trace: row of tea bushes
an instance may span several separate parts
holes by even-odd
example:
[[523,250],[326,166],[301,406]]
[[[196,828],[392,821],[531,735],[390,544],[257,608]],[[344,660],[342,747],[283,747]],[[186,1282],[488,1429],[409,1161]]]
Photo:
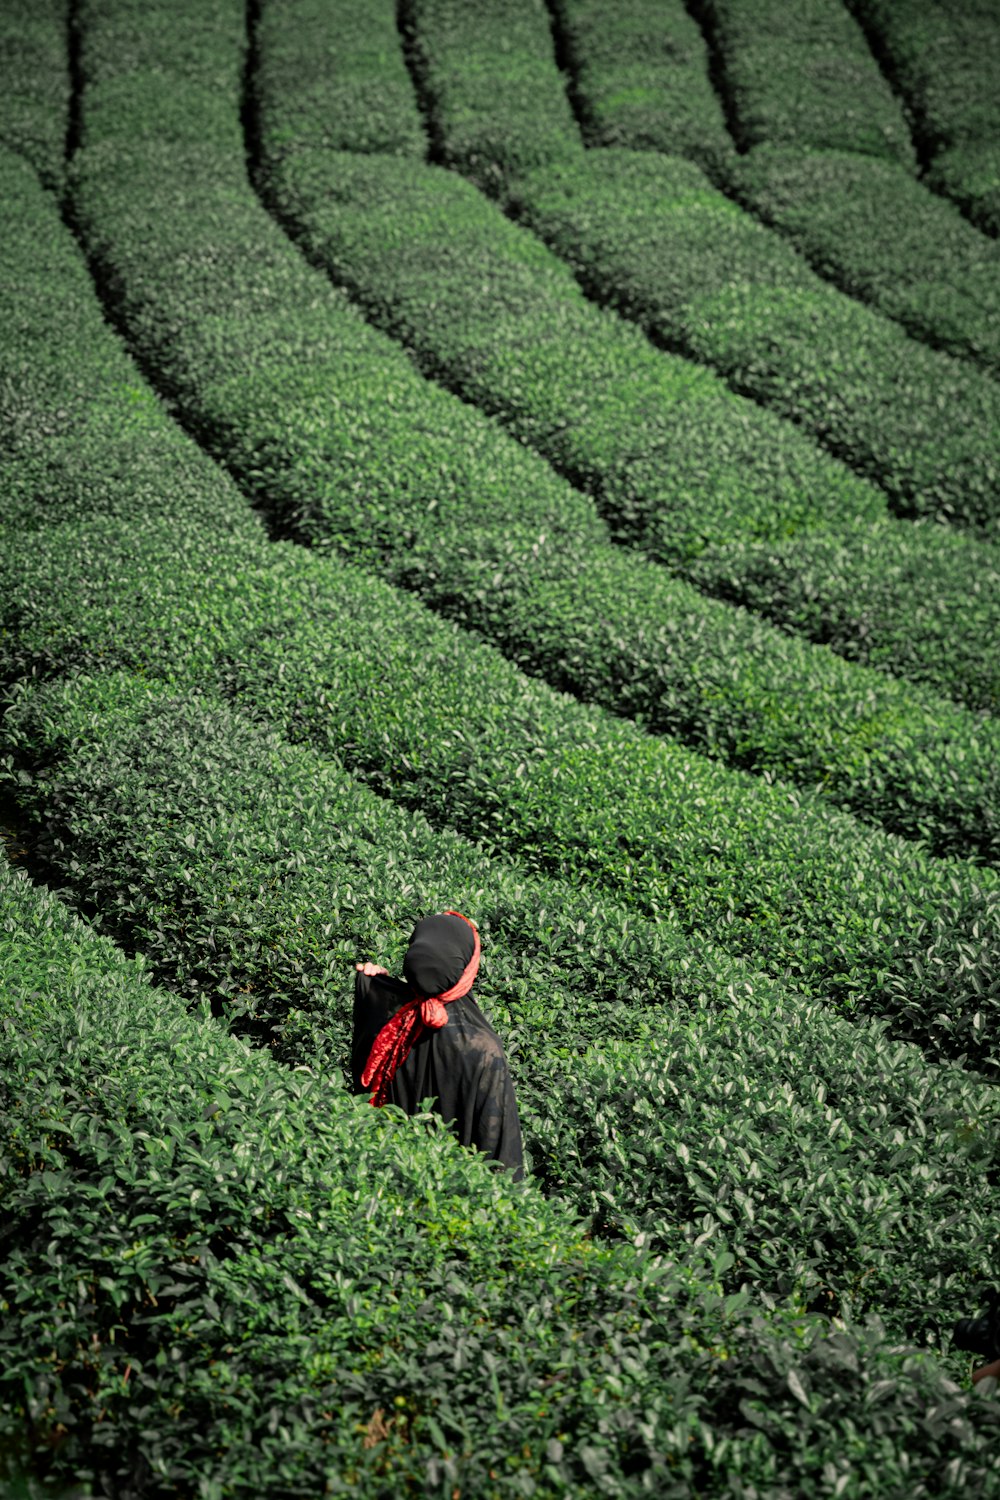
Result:
[[124,538],[114,520],[51,530],[42,549],[12,549],[2,565],[6,680],[121,664],[179,684],[220,688],[297,739],[338,758],[388,796],[538,871],[579,883],[648,916],[675,918],[682,928],[813,993],[894,1018],[894,1027],[936,1056],[968,1056],[973,1066],[993,1069],[995,1041],[989,1018],[1000,1001],[996,955],[1000,906],[994,871],[929,859],[918,847],[861,825],[812,794],[730,770],[527,678],[496,652],[371,575],[286,543],[258,545],[205,528],[178,538],[175,524],[138,519]]
[[440,0],[408,0],[416,74],[445,159],[491,191],[570,263],[589,295],[637,320],[657,341],[719,370],[730,385],[805,429],[820,444],[881,485],[900,514],[933,514],[996,534],[1000,480],[994,461],[1000,394],[986,374],[922,345],[893,323],[822,282],[792,248],[716,191],[695,164],[644,153],[571,150],[562,139],[552,143],[546,102],[533,155],[525,150],[536,96],[565,98],[564,82],[554,62],[548,18],[529,0],[507,0],[476,19]]
[[997,101],[996,77],[1000,59],[1000,20],[991,0],[944,0],[930,7],[921,0],[846,0],[849,9],[865,30],[874,51],[908,108],[929,185],[952,198],[981,229],[994,236],[1000,233],[1000,106]]
[[[246,219],[229,210],[225,225],[240,248],[260,226],[269,234],[288,299],[279,311],[286,343],[264,361],[260,320],[248,328],[243,307],[281,290],[257,258],[220,259],[218,275],[191,305],[181,302],[181,277],[162,267],[162,283],[145,282],[150,308],[160,305],[160,285],[168,286],[175,313],[155,358],[183,363],[189,385],[183,393],[188,420],[216,432],[212,445],[247,484],[289,514],[312,503],[319,481],[330,502],[298,527],[310,539],[340,546],[413,587],[454,618],[487,633],[518,662],[568,688],[749,769],[822,785],[829,796],[942,852],[992,854],[992,823],[975,790],[980,759],[988,779],[994,758],[987,730],[956,709],[871,673],[862,673],[739,612],[710,602],[650,564],[610,547],[585,499],[452,398],[427,386],[398,351],[374,334],[296,258],[247,191]],[[344,356],[351,353],[362,394],[346,393],[336,431],[319,427],[333,452],[317,453],[321,370],[287,368],[300,329],[324,355],[330,382],[342,381]],[[231,335],[247,340],[238,368],[254,367],[254,376],[220,386],[215,358],[225,296],[238,304]],[[360,449],[373,397],[387,386],[398,392],[394,413]],[[196,219],[175,217],[182,261],[208,237]],[[438,445],[413,443],[411,433],[438,420],[442,438]],[[303,301],[318,289],[326,294],[329,320]],[[453,494],[442,494],[440,475],[450,456]],[[209,350],[204,347],[209,305],[216,310]],[[465,424],[456,445],[448,428],[453,416]],[[412,510],[401,510],[408,489]],[[342,421],[350,409],[357,427]],[[916,746],[926,759],[912,763]]]
[[69,0],[5,0],[0,21],[0,141],[24,155],[48,187],[57,191],[63,183],[65,148],[68,128],[71,85],[67,47]]
[[[454,381],[464,397],[483,396],[483,405],[575,479],[587,479],[615,530],[669,557],[685,557],[738,531],[774,536],[841,518],[884,513],[884,496],[779,422],[731,396],[710,373],[654,352],[635,328],[588,303],[565,267],[535,239],[510,225],[466,183],[438,171],[437,211],[445,241],[428,266],[445,261],[463,218],[503,241],[487,269],[497,291],[484,304],[481,268],[472,305],[463,306],[464,358]],[[185,11],[172,9],[174,37],[137,21],[145,52],[137,59],[119,45],[133,9],[123,0],[84,30],[83,151],[77,156],[75,205],[91,248],[121,302],[129,330],[171,383],[181,387],[196,355],[172,355],[175,325],[218,366],[226,341],[249,338],[247,316],[237,330],[235,312],[253,308],[260,359],[280,314],[268,316],[278,296],[307,305],[313,319],[285,339],[303,341],[315,325],[308,361],[313,369],[336,332],[365,348],[360,318],[332,318],[347,300],[327,292],[261,210],[245,181],[239,122],[242,40],[234,0],[217,0],[198,12],[206,31],[198,66],[211,68],[212,82],[199,83],[182,45]],[[390,391],[366,397],[388,407],[410,364],[372,333],[366,344],[393,373]],[[147,96],[146,76],[153,69],[171,84],[169,99],[184,97],[184,112]],[[192,236],[203,245],[198,276],[177,287],[177,261],[188,254]],[[385,196],[421,171],[387,158]],[[438,403],[463,443],[470,441],[454,402]],[[210,322],[208,308],[233,308],[223,331]],[[154,277],[156,307],[170,331],[158,333],[152,307]],[[405,253],[401,231],[382,252]],[[549,339],[538,336],[537,319],[545,317]],[[228,151],[204,145],[225,136]],[[197,202],[187,190],[190,181],[198,182]],[[326,389],[346,386],[328,375]],[[282,388],[271,376],[272,402]],[[247,364],[243,346],[234,359]]]
[[828,149],[879,157],[915,172],[916,160],[909,127],[899,103],[873,57],[862,29],[839,0],[799,0],[793,9],[770,0],[693,0],[691,8],[709,39],[738,149],[743,153],[763,143],[790,145],[804,151]]
[[[390,69],[391,87],[355,137],[345,107],[352,53],[342,55],[323,92],[324,39],[338,33],[339,12],[325,0],[295,7],[293,27],[281,6],[268,6],[259,25],[255,82],[265,195],[313,259],[362,302],[368,316],[406,343],[427,371],[516,424],[516,430],[591,489],[619,532],[627,522],[637,541],[675,564],[684,533],[678,511],[697,493],[698,509],[686,524],[701,528],[699,546],[707,540],[706,481],[731,507],[717,522],[716,540],[683,566],[705,588],[741,602],[742,581],[751,608],[854,657],[916,678],[976,708],[997,706],[995,654],[983,648],[1000,627],[995,615],[997,552],[939,528],[921,532],[900,523],[837,528],[828,535],[752,544],[740,540],[744,527],[830,527],[830,483],[844,480],[832,464],[788,473],[785,434],[772,432],[769,456],[749,450],[768,438],[754,423],[732,461],[708,472],[703,454],[711,427],[715,462],[737,436],[730,418],[720,425],[714,406],[691,402],[682,459],[678,452],[679,422],[673,420],[666,476],[660,455],[667,441],[649,404],[672,399],[662,381],[635,380],[635,360],[621,361],[614,382],[606,380],[606,355],[578,376],[579,304],[557,265],[460,181],[410,161],[385,160],[401,139],[411,140],[414,106],[404,93],[401,60]],[[392,17],[375,6],[364,19],[369,51],[384,57],[392,43]],[[789,486],[808,487],[825,514],[789,515]],[[604,395],[605,412],[595,411],[594,384],[633,391],[625,410]],[[500,349],[484,348],[482,325],[487,314],[504,336]],[[313,108],[308,115],[296,101],[304,69]],[[327,149],[329,140],[372,148],[349,155]],[[608,469],[618,429],[629,446]],[[863,516],[873,509],[857,487],[852,492]],[[646,499],[638,515],[632,496],[637,486]],[[801,574],[794,564],[797,546],[802,548]],[[587,416],[581,435],[575,411]]]
[[166,495],[171,515],[180,526],[206,515],[244,535],[263,535],[262,528],[234,483],[183,434],[104,321],[85,263],[49,195],[39,187],[34,171],[20,156],[0,145],[0,194],[5,228],[0,255],[0,367],[2,371],[3,481],[0,491],[0,525],[18,536],[63,520],[105,514],[128,521],[141,514],[162,514]]
[[902,115],[877,70],[863,33],[845,9],[816,0],[790,11],[775,4],[748,6],[745,0],[703,0],[741,146],[753,148],[730,165],[725,184],[756,215],[791,238],[815,268],[854,295],[874,305],[931,344],[982,361],[993,374],[1000,372],[1000,252],[949,204],[911,174],[912,148]]
[[[495,1496],[581,1492],[593,1484],[618,1497],[678,1484],[706,1495],[744,1495],[808,1481],[856,1494],[869,1468],[920,1493],[988,1492],[996,1424],[993,1404],[960,1392],[934,1360],[893,1343],[876,1326],[833,1332],[781,1308],[762,1315],[745,1294],[722,1296],[709,1254],[699,1270],[663,1263],[641,1248],[593,1245],[566,1210],[455,1145],[434,1120],[366,1109],[321,1072],[283,1070],[151,986],[144,963],[126,960],[0,860],[0,1049],[5,1087],[0,1104],[0,1152],[9,1165],[4,1210],[17,1247],[7,1256],[0,1328],[0,1434],[55,1487],[75,1481],[124,1496],[267,1494],[450,1494],[455,1486]],[[872,1431],[872,1402],[887,1427]]]
[[[904,677],[993,715],[1000,709],[1000,658],[988,645],[998,638],[997,604],[1000,599],[1000,551],[933,523],[912,525],[888,521],[802,535],[784,543],[737,544],[716,555],[703,554],[685,570],[692,581],[818,643],[826,643],[839,655]],[[948,578],[947,591],[935,590],[930,580]]]
[[[237,1030],[278,1039],[283,1059],[346,1076],[354,956],[373,952],[397,969],[414,915],[452,903],[474,915],[484,935],[484,971],[477,992],[510,1057],[531,1165],[538,1180],[606,1236],[642,1237],[650,1249],[679,1258],[707,1243],[730,1259],[717,1271],[728,1294],[744,1283],[829,1313],[879,1310],[895,1332],[923,1341],[942,1329],[990,1268],[990,1223],[997,1210],[995,1091],[954,1069],[931,1068],[915,1048],[888,1043],[881,1025],[848,1022],[705,949],[696,959],[676,933],[633,925],[641,956],[620,940],[629,918],[552,882],[536,881],[366,792],[337,766],[210,697],[175,694],[152,682],[106,677],[58,682],[19,696],[13,733],[22,763],[24,812],[41,830],[37,853],[109,929],[121,931],[176,994],[208,998]],[[544,931],[561,925],[563,954],[545,955]]]
[[715,180],[733,158],[734,146],[719,97],[710,80],[708,52],[701,29],[682,0],[664,0],[652,7],[647,0],[622,0],[611,10],[598,0],[549,0],[560,63],[566,72],[569,93],[584,142],[591,147],[619,147],[660,151],[696,160]]
[[761,148],[738,160],[728,178],[729,187],[747,208],[789,237],[818,271],[904,325],[912,334],[952,353],[971,357],[996,376],[1000,370],[1000,249],[962,218],[954,206],[896,167],[875,158],[829,151],[819,152]]
[[[761,66],[750,76],[742,65],[744,43],[757,55],[757,16],[738,12],[744,29],[720,55],[725,77],[740,77],[744,115],[752,115],[758,147],[738,156],[718,145],[726,125],[709,77],[710,58],[699,30],[681,0],[650,6],[647,0],[622,0],[612,15],[594,0],[557,0],[554,7],[572,92],[586,142],[688,156],[707,169],[715,183],[765,223],[791,239],[817,273],[904,325],[911,334],[951,353],[971,357],[993,372],[1000,371],[1000,316],[997,250],[947,202],[891,159],[837,146],[855,118],[844,113],[839,95],[829,100],[821,78],[813,89],[799,72],[794,90],[773,91],[772,84],[793,55],[799,68],[811,58],[810,9],[774,10],[774,22],[782,27],[781,40],[769,38]],[[813,122],[812,139],[787,137],[786,111],[806,107]],[[823,6],[823,25],[850,25],[834,6]],[[737,19],[735,10],[724,0],[713,0],[712,13]],[[875,132],[876,120],[863,112],[868,136]],[[719,29],[714,39],[723,45],[730,31]],[[830,64],[838,77],[843,63]]]

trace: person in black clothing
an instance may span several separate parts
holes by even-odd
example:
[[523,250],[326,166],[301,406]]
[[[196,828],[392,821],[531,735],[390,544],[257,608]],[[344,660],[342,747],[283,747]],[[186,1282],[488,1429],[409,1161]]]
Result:
[[464,1145],[475,1147],[514,1172],[516,1182],[523,1178],[522,1140],[514,1090],[501,1041],[473,999],[472,989],[479,968],[480,942],[476,927],[460,913],[449,911],[418,920],[403,962],[404,982],[390,977],[386,969],[372,963],[356,963],[352,1068],[355,1093],[374,1088],[370,1101],[376,1108],[389,1101],[414,1114],[423,1099],[434,1096],[437,1110]]

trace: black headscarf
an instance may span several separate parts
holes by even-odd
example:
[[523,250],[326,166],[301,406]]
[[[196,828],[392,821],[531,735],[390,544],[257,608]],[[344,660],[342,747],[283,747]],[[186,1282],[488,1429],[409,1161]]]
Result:
[[424,997],[441,995],[456,983],[472,957],[475,941],[474,931],[461,917],[448,913],[442,913],[423,918],[415,924],[403,962],[403,973],[414,995]]

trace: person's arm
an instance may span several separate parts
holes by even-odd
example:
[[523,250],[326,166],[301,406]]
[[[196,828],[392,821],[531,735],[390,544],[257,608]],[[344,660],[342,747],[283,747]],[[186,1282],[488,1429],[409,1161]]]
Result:
[[388,974],[386,969],[373,963],[356,963],[351,1059],[353,1091],[357,1094],[366,1092],[361,1083],[361,1076],[367,1063],[369,1052],[375,1036],[370,1016],[371,1000],[369,992],[372,978]]

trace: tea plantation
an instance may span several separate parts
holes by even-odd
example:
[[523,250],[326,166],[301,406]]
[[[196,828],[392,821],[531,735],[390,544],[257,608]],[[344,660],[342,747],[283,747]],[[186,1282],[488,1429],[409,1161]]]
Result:
[[[996,1282],[1000,1173],[1000,346],[995,5],[911,0],[482,0],[6,0],[0,27],[0,1493],[30,1500],[569,1497],[1000,1497],[1000,1390],[950,1338]],[[457,1142],[427,1101],[415,1118],[349,1092],[354,962],[373,958],[397,973],[415,919],[454,906],[476,919],[484,946],[476,997],[502,1039],[516,1088],[527,1161],[523,1182]]]

